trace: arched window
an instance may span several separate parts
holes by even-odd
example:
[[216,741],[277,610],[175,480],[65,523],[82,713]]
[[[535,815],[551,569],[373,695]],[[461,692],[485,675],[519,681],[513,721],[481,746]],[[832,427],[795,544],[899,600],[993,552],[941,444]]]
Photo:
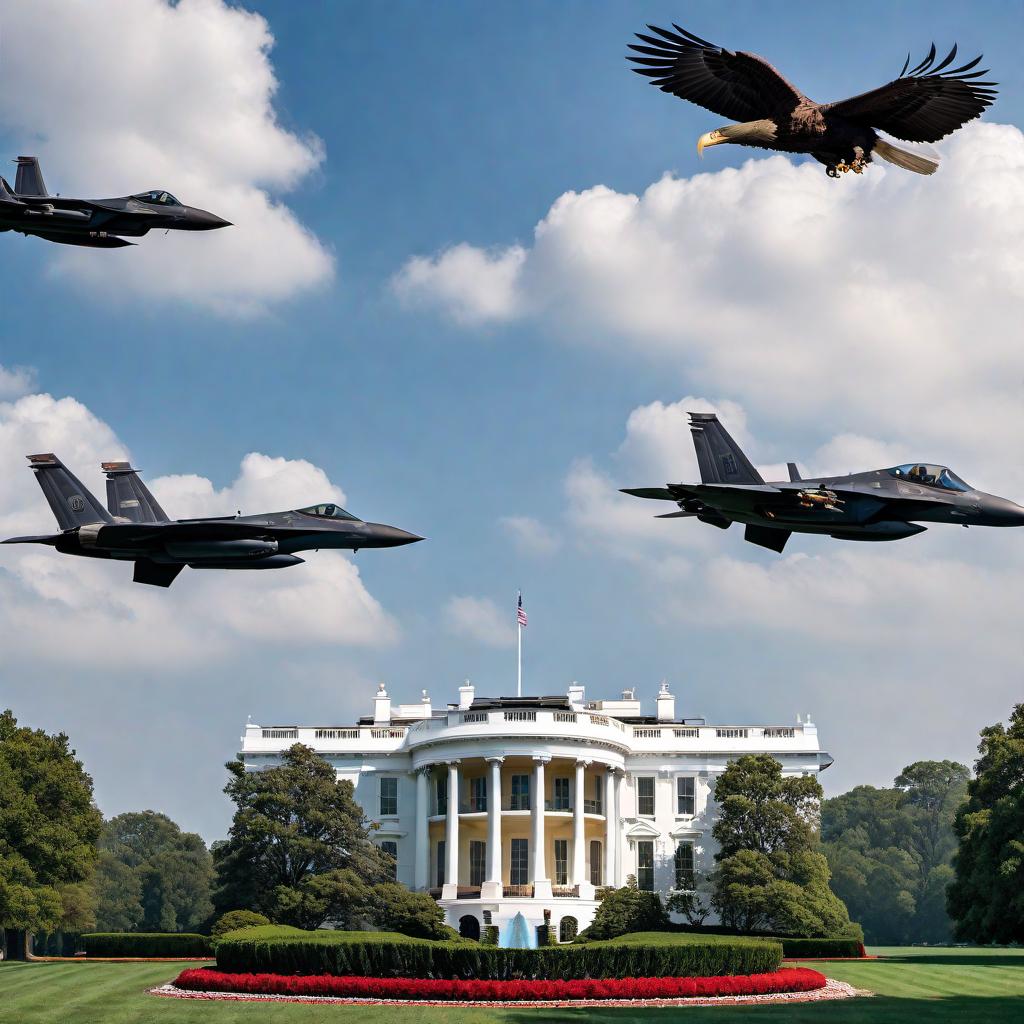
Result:
[[578,920],[574,917],[568,916],[562,918],[559,925],[559,941],[564,943],[573,941],[577,935],[578,931]]
[[480,926],[479,919],[473,915],[463,915],[459,921],[459,933],[461,937],[479,941],[480,937]]

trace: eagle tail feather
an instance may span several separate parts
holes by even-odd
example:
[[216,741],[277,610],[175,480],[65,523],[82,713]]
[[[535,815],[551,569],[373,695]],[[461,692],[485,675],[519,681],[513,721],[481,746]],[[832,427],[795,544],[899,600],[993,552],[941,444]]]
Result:
[[928,175],[932,174],[937,170],[939,163],[938,159],[929,158],[898,147],[879,138],[871,152],[886,161],[902,168],[919,174]]

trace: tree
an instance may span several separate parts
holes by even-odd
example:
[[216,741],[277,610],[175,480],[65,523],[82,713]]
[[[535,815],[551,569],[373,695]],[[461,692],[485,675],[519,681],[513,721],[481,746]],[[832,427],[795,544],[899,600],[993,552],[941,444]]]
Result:
[[96,844],[102,818],[92,803],[92,782],[64,734],[53,735],[19,726],[11,711],[0,712],[0,931],[10,932],[8,943],[19,950],[25,947],[27,933],[90,926],[91,905],[85,885],[91,880],[97,856]]
[[105,824],[100,840],[98,927],[102,930],[133,930],[159,932],[194,931],[206,921],[212,912],[211,892],[213,875],[212,858],[202,838],[198,834],[184,832],[166,815],[148,811],[119,814]]
[[780,763],[769,754],[746,755],[730,763],[716,783],[715,798],[722,810],[712,832],[720,847],[714,874],[712,903],[725,925],[744,931],[766,931],[809,936],[835,936],[852,928],[846,908],[829,887],[829,866],[821,851],[817,827],[822,790],[816,779],[810,776],[784,777]]
[[337,779],[333,768],[306,746],[297,743],[283,754],[283,764],[249,773],[240,759],[226,764],[230,775],[225,791],[237,805],[228,839],[214,848],[217,885],[214,901],[218,911],[241,908],[259,911],[278,922],[313,929],[329,920],[343,926],[358,921],[369,898],[369,887],[388,880],[394,862],[371,841],[369,827],[355,798],[352,782]]
[[269,925],[273,923],[264,915],[249,910],[233,910],[225,913],[218,918],[211,928],[211,937],[217,939],[231,931],[246,928]]
[[952,826],[955,810],[965,794],[969,771],[964,765],[949,761],[921,761],[904,768],[891,789],[860,786],[843,795],[824,802],[822,809],[822,838],[832,874],[832,889],[846,904],[852,916],[863,925],[867,939],[872,943],[898,945],[913,942],[942,942],[951,938],[951,922],[944,909],[943,887],[947,886],[956,839]]
[[413,937],[428,939],[449,939],[453,937],[453,930],[445,924],[443,911],[434,899],[426,893],[411,891],[400,883],[388,882],[373,887],[368,912],[371,922],[383,930],[393,931]]
[[974,778],[968,785],[967,799],[957,812],[954,828],[961,844],[953,860],[955,878],[948,890],[948,911],[955,921],[957,938],[984,943],[1011,943],[1024,941],[1024,704],[1017,704],[1012,711],[1008,727],[998,724],[982,730]]

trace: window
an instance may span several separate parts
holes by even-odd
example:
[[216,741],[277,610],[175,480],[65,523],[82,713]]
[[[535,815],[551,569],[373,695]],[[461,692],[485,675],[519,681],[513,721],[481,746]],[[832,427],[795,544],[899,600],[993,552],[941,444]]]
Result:
[[566,777],[557,777],[553,779],[553,794],[552,809],[556,811],[568,811],[570,808],[570,780]]
[[578,922],[576,918],[569,916],[561,919],[559,926],[559,941],[563,943],[571,942],[576,938],[578,931]]
[[888,470],[891,476],[913,483],[953,491],[966,492],[972,489],[968,484],[947,468],[942,466],[922,464],[907,464]]
[[603,884],[602,871],[602,843],[598,840],[592,840],[590,844],[590,881],[593,886],[600,886]]
[[470,779],[470,811],[482,812],[487,810],[487,781],[485,777],[478,777]]
[[677,777],[677,815],[692,816],[695,812],[695,802],[694,777]]
[[388,816],[393,817],[398,815],[398,779],[393,777],[381,777],[380,782],[380,816],[384,817]]
[[637,888],[643,891],[654,891],[654,844],[652,840],[641,840],[636,843],[637,851]]
[[437,842],[436,882],[438,888],[442,888],[445,882],[446,864],[446,843],[443,839]]
[[593,813],[602,814],[603,788],[602,790],[604,779],[600,776],[596,776],[593,781],[594,785],[594,809]]
[[653,776],[642,776],[637,778],[637,813],[642,816],[654,816],[655,810],[655,780]]
[[564,839],[554,839],[554,851],[555,871],[554,884],[564,886],[568,884],[568,840]]
[[511,775],[511,810],[530,810],[530,775]]
[[470,867],[470,886],[482,886],[485,876],[486,845],[485,841],[472,840],[469,845]]
[[300,509],[299,512],[306,515],[324,518],[332,518],[359,522],[358,518],[337,505],[329,503],[325,503]]
[[680,842],[676,848],[674,860],[675,872],[675,889],[680,890],[691,891],[694,887],[694,846],[692,842]]
[[435,785],[437,810],[438,815],[447,815],[448,793],[448,780],[447,775],[442,775],[437,777]]
[[510,885],[528,885],[529,869],[529,849],[528,840],[523,838],[514,839],[510,842]]
[[182,205],[173,195],[163,190],[153,190],[146,193],[136,195],[132,197],[137,200],[152,205]]
[[391,858],[392,862],[389,869],[391,880],[397,880],[397,866],[398,846],[397,841],[389,840],[385,840],[380,843],[381,850]]

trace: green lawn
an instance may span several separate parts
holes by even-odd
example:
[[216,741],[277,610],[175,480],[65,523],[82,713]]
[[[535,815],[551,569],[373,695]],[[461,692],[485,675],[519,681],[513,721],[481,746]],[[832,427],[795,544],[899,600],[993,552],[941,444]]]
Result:
[[981,1024],[1024,1021],[1024,950],[886,948],[875,950],[884,960],[813,965],[831,976],[877,993],[876,997],[837,1003],[768,1007],[685,1008],[665,1010],[580,1010],[558,1011],[525,1008],[512,1010],[355,1007],[177,1001],[147,996],[145,989],[175,977],[178,967],[173,964],[41,964],[0,963],[0,1023],[5,1024],[212,1024],[282,1022],[365,1024],[473,1024],[502,1021],[508,1024],[548,1024],[572,1019],[584,1024],[681,1020],[693,1024],[739,1020],[746,1022],[821,1022],[877,1024]]

